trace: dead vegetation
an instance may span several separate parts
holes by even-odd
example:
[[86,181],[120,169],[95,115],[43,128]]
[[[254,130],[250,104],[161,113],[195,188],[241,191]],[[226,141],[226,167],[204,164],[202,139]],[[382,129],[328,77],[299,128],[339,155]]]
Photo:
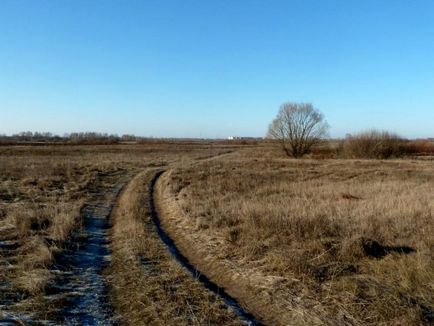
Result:
[[33,294],[40,292],[44,287],[49,277],[47,266],[51,263],[54,253],[60,249],[56,246],[65,239],[78,221],[80,208],[85,197],[84,188],[95,179],[96,175],[93,171],[77,173],[79,166],[45,159],[8,157],[2,156],[0,162],[2,172],[0,187],[0,207],[4,213],[0,224],[1,228],[0,241],[7,241],[15,244],[13,251],[2,251],[0,255],[2,262],[10,267],[6,272],[5,278],[13,280],[14,288],[24,293]]
[[159,186],[161,197],[161,208],[164,213],[164,224],[188,257],[201,266],[222,284],[232,287],[233,294],[271,324],[419,325],[433,320],[434,298],[434,174],[431,161],[413,160],[376,161],[336,160],[294,160],[267,157],[267,154],[250,151],[244,154],[239,154],[176,169],[165,175]]
[[112,279],[112,299],[118,313],[124,323],[132,325],[242,325],[241,321],[236,317],[234,312],[225,306],[221,300],[204,288],[173,258],[159,238],[151,219],[149,201],[149,183],[156,171],[150,170],[135,177],[122,195],[115,210],[113,217],[113,241],[112,246],[113,254],[111,271]]
[[387,159],[393,157],[400,157],[409,153],[410,151],[409,145],[399,135],[385,131],[379,131],[374,129],[354,135],[348,135],[342,144],[342,153],[345,157],[354,158]]
[[[61,254],[65,241],[73,231],[81,227],[81,210],[92,195],[101,191],[106,183],[115,184],[122,178],[134,175],[137,171],[152,167],[159,167],[190,160],[196,160],[234,150],[234,146],[215,146],[211,144],[151,144],[137,145],[95,146],[0,146],[0,306],[6,303],[12,309],[44,315],[46,309],[38,298],[44,296],[47,285],[53,277],[50,267],[57,255]],[[3,307],[0,311],[0,319],[4,310]]]
[[[113,303],[124,324],[237,324],[232,311],[221,306],[221,302],[206,291],[170,257],[152,229],[148,215],[147,184],[155,169],[166,169],[157,186],[158,208],[163,225],[189,260],[257,317],[269,325],[420,325],[433,321],[434,289],[434,204],[434,174],[431,157],[382,161],[329,159],[329,152],[320,153],[321,159],[296,160],[283,158],[272,142],[244,146],[195,143],[152,143],[139,145],[93,146],[5,146],[0,149],[0,300],[5,302],[41,296],[52,275],[49,268],[71,231],[80,227],[80,210],[91,194],[100,191],[100,183],[116,181],[117,176],[131,176],[140,171],[149,171],[138,176],[121,197],[114,219],[112,234],[113,265],[108,273]],[[45,309],[37,305],[17,309]]]

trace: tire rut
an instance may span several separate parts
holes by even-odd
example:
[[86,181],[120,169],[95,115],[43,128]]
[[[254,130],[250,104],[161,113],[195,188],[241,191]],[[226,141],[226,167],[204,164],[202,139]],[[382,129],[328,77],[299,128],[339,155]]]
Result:
[[231,296],[221,287],[208,278],[208,277],[200,272],[180,251],[176,246],[173,240],[163,228],[160,221],[155,202],[155,186],[158,178],[166,171],[159,171],[154,176],[151,181],[149,186],[151,218],[156,228],[158,235],[167,248],[171,255],[195,278],[207,289],[219,297],[230,307],[235,311],[237,315],[245,321],[247,325],[256,326],[264,325],[259,321],[250,313],[243,309],[236,299]]
[[81,211],[81,227],[73,232],[67,241],[62,244],[63,250],[55,256],[54,262],[50,268],[50,272],[53,276],[45,290],[43,298],[27,300],[26,305],[32,304],[32,300],[38,300],[34,306],[42,307],[28,313],[19,311],[23,301],[18,298],[10,300],[4,305],[0,315],[0,325],[17,325],[21,324],[32,325],[112,325],[118,324],[108,296],[108,288],[104,269],[109,265],[111,256],[109,235],[110,223],[109,219],[113,208],[126,179],[119,180],[119,177],[110,176],[100,185],[91,190],[91,198],[83,207]]
[[114,311],[109,302],[107,283],[103,270],[109,265],[111,253],[109,246],[110,242],[108,233],[110,228],[109,219],[116,200],[121,190],[122,186],[116,186],[108,190],[104,197],[92,204],[88,204],[82,209],[83,219],[82,229],[74,234],[61,255],[56,260],[53,271],[56,276],[50,287],[46,291],[46,300],[53,305],[61,304],[62,308],[56,312],[56,321],[68,325],[116,325]]

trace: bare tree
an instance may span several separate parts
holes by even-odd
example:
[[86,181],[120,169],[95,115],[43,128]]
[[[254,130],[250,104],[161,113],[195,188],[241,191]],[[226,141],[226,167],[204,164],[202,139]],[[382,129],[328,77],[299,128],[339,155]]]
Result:
[[323,114],[316,109],[310,103],[284,103],[281,107],[276,117],[269,126],[268,137],[280,140],[283,148],[288,156],[292,156],[297,158],[309,153],[312,147],[327,135],[329,127],[324,118]]

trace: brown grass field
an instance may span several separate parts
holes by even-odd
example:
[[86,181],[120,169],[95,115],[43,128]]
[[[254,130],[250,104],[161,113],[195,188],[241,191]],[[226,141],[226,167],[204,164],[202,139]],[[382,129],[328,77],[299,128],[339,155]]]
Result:
[[427,325],[434,321],[434,158],[430,156],[385,160],[362,160],[331,158],[324,153],[297,160],[285,157],[274,144],[264,143],[255,144],[166,142],[124,145],[54,146],[0,146],[0,320],[12,315],[18,323],[24,311],[32,320],[51,319],[46,299],[55,271],[54,267],[71,235],[82,227],[83,208],[97,193],[116,185],[124,186],[111,214],[109,236],[111,252],[108,266],[103,272],[115,318],[122,325],[239,325],[244,323],[219,296],[212,293],[186,271],[171,254],[158,236],[150,216],[150,181],[157,171],[165,171],[156,183],[155,201],[162,225],[183,255],[202,273],[228,292],[244,309],[266,325]]

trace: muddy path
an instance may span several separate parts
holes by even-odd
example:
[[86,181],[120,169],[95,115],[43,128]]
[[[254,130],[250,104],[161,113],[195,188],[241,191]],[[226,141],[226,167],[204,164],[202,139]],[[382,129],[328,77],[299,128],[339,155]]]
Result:
[[[108,232],[110,228],[110,215],[121,190],[129,177],[124,175],[106,175],[91,189],[89,198],[81,211],[81,225],[74,231],[66,242],[62,243],[63,250],[56,255],[50,270],[52,277],[42,298],[27,298],[9,291],[10,295],[4,298],[0,310],[0,325],[17,325],[21,324],[32,325],[111,325],[117,324],[113,309],[110,304],[108,294],[107,281],[104,270],[110,262],[110,241]],[[21,306],[33,307],[33,309],[20,308]],[[0,285],[7,287],[8,283]]]
[[200,282],[206,288],[218,296],[231,308],[235,311],[237,315],[243,319],[247,325],[258,326],[263,325],[260,321],[255,318],[251,313],[243,309],[236,299],[227,293],[224,288],[221,287],[215,283],[197,269],[180,251],[176,246],[173,240],[166,231],[162,227],[156,206],[155,197],[155,188],[157,181],[164,171],[160,171],[155,174],[150,183],[149,188],[151,217],[161,241],[165,244],[168,250],[175,259],[186,269],[190,272],[192,276]]
[[52,307],[57,305],[61,307],[54,315],[54,319],[62,324],[75,325],[111,325],[116,324],[113,309],[109,302],[106,279],[103,272],[110,262],[110,253],[108,232],[110,227],[109,218],[117,197],[121,189],[121,185],[116,185],[103,194],[98,194],[94,203],[86,204],[82,211],[83,217],[83,227],[71,237],[66,249],[56,260],[53,271],[56,276],[46,291],[46,299]]

